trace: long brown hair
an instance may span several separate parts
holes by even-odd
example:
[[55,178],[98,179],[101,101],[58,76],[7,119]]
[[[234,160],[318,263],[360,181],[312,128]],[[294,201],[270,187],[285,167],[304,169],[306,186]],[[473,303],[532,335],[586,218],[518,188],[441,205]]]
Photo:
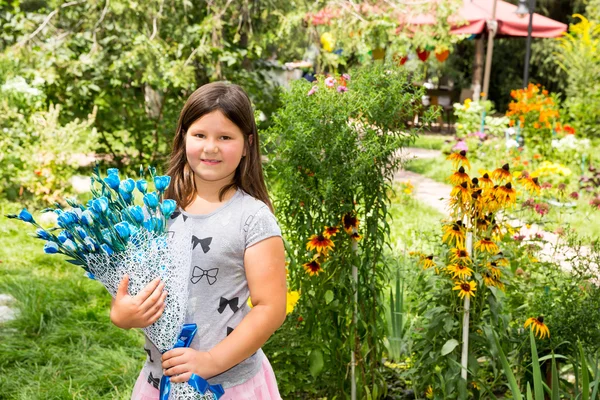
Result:
[[[219,197],[221,201],[226,192],[233,188],[239,188],[254,197],[264,202],[272,209],[272,205],[267,191],[262,168],[258,133],[250,100],[245,92],[240,86],[225,82],[215,82],[201,86],[189,97],[180,114],[167,173],[171,178],[171,183],[166,192],[166,197],[175,200],[180,207],[185,208],[193,201],[197,190],[193,172],[187,161],[186,152],[186,136],[188,128],[197,120],[203,116],[214,111],[219,110],[243,132],[246,156],[242,158],[235,172],[233,181],[220,190]],[[252,134],[252,140],[248,139]]]

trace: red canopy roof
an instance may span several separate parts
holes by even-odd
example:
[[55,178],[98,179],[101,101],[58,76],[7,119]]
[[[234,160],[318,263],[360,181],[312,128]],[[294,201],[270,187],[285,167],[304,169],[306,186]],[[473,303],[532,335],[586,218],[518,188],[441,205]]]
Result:
[[[486,29],[486,21],[492,19],[492,12],[494,0],[463,0],[463,4],[457,15],[450,17],[450,22],[454,25],[450,33],[459,34],[482,34]],[[497,35],[502,36],[527,36],[528,30],[529,16],[520,17],[515,12],[517,6],[501,0],[497,0],[496,13],[496,19],[498,22],[498,28]],[[533,14],[532,37],[550,38],[559,36],[568,29],[567,25],[535,13]],[[434,15],[424,15],[408,16],[405,21],[408,25],[431,25],[437,23]],[[461,22],[466,22],[466,25],[460,25]]]

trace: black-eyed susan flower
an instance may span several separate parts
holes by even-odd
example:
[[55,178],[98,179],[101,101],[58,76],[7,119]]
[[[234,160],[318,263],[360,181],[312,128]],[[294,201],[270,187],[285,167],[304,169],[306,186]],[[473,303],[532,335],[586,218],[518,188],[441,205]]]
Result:
[[538,177],[530,177],[529,174],[528,174],[524,172],[518,181],[527,190],[533,194],[539,194],[541,189],[541,187],[539,183]]
[[433,390],[431,386],[428,386],[425,392],[425,395],[427,399],[433,399],[434,397],[434,395]]
[[464,247],[465,237],[465,230],[463,226],[462,221],[457,221],[456,223],[444,225],[443,230],[444,230],[443,239],[442,237],[443,243],[454,244],[458,247]]
[[461,203],[466,204],[470,202],[471,198],[471,193],[469,189],[469,183],[467,180],[466,182],[462,182],[461,184],[454,186],[454,187],[451,192],[451,197],[455,198],[459,201],[457,202],[463,202]]
[[503,253],[502,252],[498,252],[495,257],[495,259],[494,261],[497,265],[506,267],[510,265],[510,263],[508,259],[504,257]]
[[494,186],[494,184],[490,177],[489,173],[485,172],[478,180],[479,180],[479,185],[484,188],[490,188]]
[[498,202],[504,206],[513,206],[516,202],[516,192],[512,185],[510,181],[504,185],[497,188],[495,195]]
[[505,180],[510,181],[512,177],[510,172],[510,168],[508,163],[504,165],[500,168],[498,168],[492,172],[492,178],[498,181],[502,181]]
[[433,262],[434,255],[431,255],[427,256],[422,256],[418,262],[423,265],[421,266],[425,269],[427,269],[436,265],[434,261]]
[[463,166],[462,166],[448,178],[450,182],[454,185],[459,185],[464,182],[469,182],[470,178],[468,174],[467,175]]
[[543,316],[539,316],[536,318],[531,318],[527,319],[524,325],[525,328],[531,326],[531,329],[535,332],[533,333],[541,339],[550,336],[549,328],[545,325]]
[[352,240],[357,241],[361,240],[363,238],[362,235],[361,235],[357,232],[353,232],[350,236]]
[[501,275],[501,271],[498,267],[497,263],[492,261],[493,262],[490,262],[486,265],[487,269],[487,270],[491,275],[497,279],[499,279]]
[[343,226],[344,230],[349,234],[353,234],[354,230],[358,230],[358,229],[360,222],[358,218],[354,215],[348,213],[343,216],[342,221]]
[[451,262],[455,263],[456,262],[461,262],[466,264],[470,264],[472,262],[469,255],[468,251],[464,248],[460,247],[457,247],[450,250],[450,258]]
[[454,286],[453,289],[459,291],[458,293],[459,297],[463,298],[466,296],[470,298],[475,296],[475,291],[477,290],[476,286],[476,282],[472,281],[456,281]]
[[319,262],[317,257],[314,257],[312,260],[304,264],[303,263],[303,267],[306,273],[307,273],[311,276],[319,275],[323,270],[320,263]]
[[447,158],[447,159],[452,161],[454,168],[458,168],[460,166],[458,165],[466,166],[467,169],[470,169],[470,164],[466,156],[467,151],[463,150],[459,151],[461,152],[457,152],[450,154]]
[[481,239],[475,243],[474,248],[482,252],[486,252],[490,254],[496,254],[499,250],[498,246],[489,238],[483,238]]
[[472,276],[473,270],[467,266],[461,263],[455,263],[447,266],[446,269],[448,272],[452,274],[452,278],[455,279],[455,278],[464,279],[468,277]]
[[322,235],[329,239],[334,236],[339,232],[339,228],[337,227],[333,227],[325,226],[325,228]]
[[334,245],[333,241],[322,234],[312,235],[309,240],[306,246],[307,250],[312,250],[316,249],[317,253],[327,253],[328,251],[333,249]]

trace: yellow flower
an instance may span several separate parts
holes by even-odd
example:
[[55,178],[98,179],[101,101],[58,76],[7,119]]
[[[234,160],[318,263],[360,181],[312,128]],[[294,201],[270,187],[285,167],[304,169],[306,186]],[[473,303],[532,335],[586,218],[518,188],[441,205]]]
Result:
[[325,236],[325,238],[329,239],[333,236],[334,236],[339,232],[339,228],[337,227],[333,227],[325,226],[325,228],[323,232],[323,236]]
[[311,261],[304,264],[303,263],[303,268],[304,268],[306,273],[307,273],[311,276],[319,275],[323,270],[320,263],[317,261],[318,256],[315,256]]
[[334,245],[333,241],[325,236],[323,233],[318,235],[313,235],[310,237],[306,247],[308,251],[315,249],[319,253],[327,253],[328,251],[333,249]]
[[514,205],[516,202],[516,192],[514,188],[512,188],[512,184],[509,182],[503,186],[499,186],[496,190],[495,196],[499,203],[508,206]]
[[449,244],[454,243],[456,244],[456,247],[464,247],[465,235],[463,226],[461,221],[457,221],[456,223],[445,225],[443,228],[444,232],[442,241]]
[[435,266],[435,262],[433,260],[434,255],[430,255],[428,256],[422,256],[419,261],[420,265],[421,263],[423,267],[425,269]]
[[354,230],[358,230],[358,227],[360,223],[359,219],[354,215],[352,214],[345,214],[342,219],[343,229],[349,234],[353,234]]
[[463,166],[462,166],[448,178],[450,182],[454,185],[459,185],[463,183],[464,182],[469,182],[470,178],[469,178],[468,174],[465,173],[465,170]]
[[536,318],[530,318],[525,322],[524,327],[526,328],[531,325],[531,329],[533,330],[535,335],[542,339],[550,336],[549,328],[544,324],[544,316],[539,316]]
[[469,256],[468,251],[464,248],[458,247],[450,250],[451,255],[450,260],[453,262],[459,262],[470,263],[472,262]]
[[294,309],[299,299],[300,295],[299,291],[288,291],[287,293],[286,306],[286,315],[291,313]]
[[462,202],[464,204],[470,202],[470,201],[472,197],[471,193],[469,189],[469,183],[467,182],[462,182],[462,183],[454,187],[451,192],[451,197],[455,198],[458,202]]
[[321,35],[320,40],[324,50],[328,52],[329,52],[333,51],[335,43],[335,40],[332,34],[328,32],[326,32]]
[[[431,386],[427,386],[429,387],[426,389],[425,395],[427,399],[433,399],[434,397],[433,390]],[[467,100],[469,100],[468,98]]]
[[494,186],[493,182],[490,178],[490,177],[489,173],[486,172],[478,179],[480,184],[483,188],[490,188]]
[[466,279],[466,277],[468,277],[472,276],[473,270],[471,269],[467,266],[460,263],[456,263],[447,266],[447,271],[453,274],[452,278]]
[[465,166],[468,169],[470,169],[470,165],[469,161],[466,156],[466,152],[467,151],[463,150],[462,151],[453,153],[448,156],[447,159],[452,161],[453,165],[455,169],[459,167],[459,165]]
[[505,164],[500,168],[498,168],[492,172],[492,178],[498,181],[500,181],[505,180],[510,181],[512,177],[510,171],[509,164]]
[[473,281],[456,281],[453,290],[457,290],[459,291],[458,295],[462,298],[466,296],[470,298],[475,296],[476,287],[476,283]]
[[496,254],[499,250],[498,246],[492,241],[488,238],[483,238],[475,243],[474,247],[475,249],[480,251],[485,252],[492,254]]

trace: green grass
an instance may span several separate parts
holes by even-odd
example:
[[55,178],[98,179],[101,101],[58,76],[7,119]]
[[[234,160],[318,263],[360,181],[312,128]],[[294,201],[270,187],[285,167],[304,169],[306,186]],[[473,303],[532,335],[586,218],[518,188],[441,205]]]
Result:
[[42,250],[43,242],[29,236],[32,227],[19,221],[4,219],[5,214],[18,211],[17,205],[5,204],[0,205],[0,261],[0,293],[10,294],[16,299],[17,319],[0,326],[0,399],[128,399],[145,357],[142,334],[138,331],[124,331],[112,325],[109,318],[110,296],[100,284],[84,277],[81,269],[65,262],[63,257],[45,255]]
[[399,185],[395,185],[396,194],[393,199],[390,209],[390,213],[392,217],[390,224],[390,232],[391,244],[395,254],[399,255],[405,251],[418,250],[426,252],[431,251],[439,241],[441,232],[440,227],[440,222],[443,216],[439,211],[435,209],[423,204],[417,199],[410,195],[403,193]]
[[442,135],[430,134],[422,134],[417,137],[415,143],[410,146],[413,147],[427,149],[440,150],[445,143],[445,141],[452,137]]

